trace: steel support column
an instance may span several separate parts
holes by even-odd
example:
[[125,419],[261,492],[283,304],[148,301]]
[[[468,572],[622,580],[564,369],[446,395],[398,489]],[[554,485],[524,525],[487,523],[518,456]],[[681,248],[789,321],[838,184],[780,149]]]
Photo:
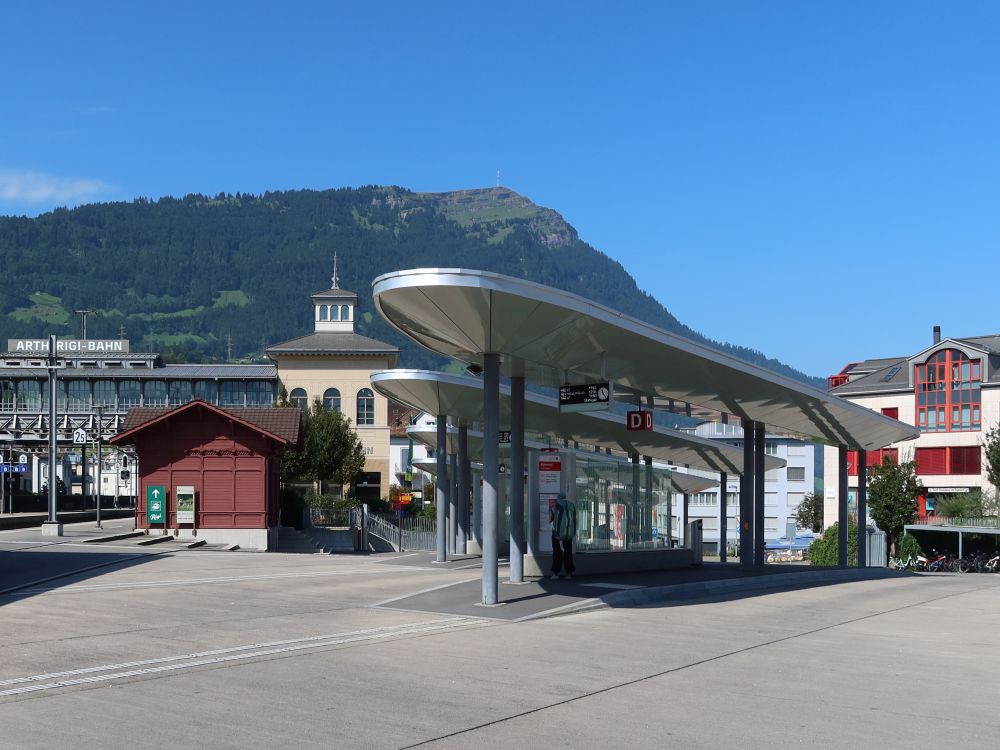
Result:
[[435,481],[436,526],[436,562],[443,562],[447,560],[447,493],[447,416],[443,414],[437,414],[437,436],[436,451],[437,475]]
[[498,541],[497,537],[499,473],[499,354],[485,353],[484,358],[483,382],[484,386],[483,435],[482,542],[482,603],[486,605],[498,604]]
[[858,480],[857,501],[858,531],[857,564],[859,568],[867,567],[868,530],[867,523],[867,450],[858,450]]
[[461,424],[458,429],[458,526],[458,536],[456,552],[463,555],[467,553],[467,542],[469,535],[469,502],[471,475],[471,468],[468,456],[468,424]]
[[846,568],[848,564],[848,494],[847,447],[841,444],[838,449],[838,567]]
[[742,425],[743,433],[744,465],[740,483],[740,523],[739,540],[740,562],[743,567],[751,567],[753,563],[753,524],[754,462],[754,443],[753,439],[754,421],[747,419],[742,419]]
[[727,562],[728,529],[727,526],[727,492],[728,474],[725,472],[720,472],[720,506],[719,529],[719,554],[720,562],[724,563]]
[[448,501],[449,521],[447,535],[448,551],[450,555],[455,555],[457,548],[457,539],[459,531],[457,478],[458,470],[458,462],[456,453],[450,453],[449,457],[448,488]]
[[754,522],[754,565],[760,567],[764,565],[766,560],[765,541],[765,501],[766,503],[764,462],[765,456],[765,432],[763,423],[755,422],[754,427],[754,501],[755,505]]
[[48,463],[48,515],[46,524],[53,524],[49,528],[53,530],[50,535],[62,536],[62,526],[58,523],[57,514],[57,481],[56,474],[57,452],[57,418],[56,414],[57,392],[57,381],[56,336],[50,334],[47,367],[49,380],[48,385],[49,392],[48,417],[49,438],[48,443],[49,456]]
[[524,512],[525,506],[524,489],[525,459],[524,436],[525,378],[521,376],[511,377],[510,415],[511,433],[511,455],[510,526],[509,580],[514,583],[523,583],[523,558],[525,550],[524,527]]
[[652,460],[652,456],[644,456],[643,459],[645,471],[645,495],[646,499],[643,505],[643,511],[645,519],[644,524],[648,524],[650,531],[648,535],[651,539],[652,534],[653,520],[653,510],[654,506],[653,497],[653,481]]

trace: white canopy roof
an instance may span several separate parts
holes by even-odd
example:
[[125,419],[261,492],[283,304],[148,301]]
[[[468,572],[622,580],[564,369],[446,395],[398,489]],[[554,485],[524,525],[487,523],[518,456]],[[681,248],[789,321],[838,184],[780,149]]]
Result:
[[[538,394],[525,393],[525,427],[527,431],[561,441],[578,442],[597,447],[650,456],[655,460],[733,475],[743,473],[743,451],[726,443],[660,427],[648,432],[632,432],[627,430],[622,416],[598,412],[584,413],[561,413],[555,400]],[[481,422],[483,410],[483,383],[477,378],[430,371],[401,369],[376,372],[371,375],[372,387],[387,397],[434,415],[447,414],[459,423]],[[500,386],[500,428],[509,428],[510,387]],[[765,471],[786,465],[782,459],[765,456]]]
[[639,397],[680,401],[745,418],[832,445],[871,450],[919,436],[914,427],[650,325],[576,295],[520,279],[477,270],[428,268],[395,272],[378,277],[373,284],[374,305],[390,324],[429,350],[482,367],[484,353],[500,354],[504,375],[524,375],[530,382],[551,386],[608,380]]

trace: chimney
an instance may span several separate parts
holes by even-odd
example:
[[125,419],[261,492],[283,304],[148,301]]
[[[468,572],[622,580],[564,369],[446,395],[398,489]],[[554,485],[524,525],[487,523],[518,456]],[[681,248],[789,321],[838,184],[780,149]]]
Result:
[[941,328],[938,324],[933,327],[933,344],[938,344],[941,340]]

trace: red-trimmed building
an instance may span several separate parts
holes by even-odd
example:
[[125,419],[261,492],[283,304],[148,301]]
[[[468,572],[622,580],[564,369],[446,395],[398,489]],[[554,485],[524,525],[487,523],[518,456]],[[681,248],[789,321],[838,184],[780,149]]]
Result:
[[[931,346],[908,357],[894,357],[851,363],[829,379],[830,392],[855,403],[916,426],[922,434],[917,440],[867,452],[867,466],[877,465],[886,458],[892,461],[915,460],[917,474],[926,491],[919,501],[919,513],[924,518],[935,513],[938,502],[945,497],[989,487],[983,455],[983,435],[1000,422],[1000,335],[940,340],[940,329],[936,328]],[[838,473],[836,449],[826,448],[824,461],[825,519],[836,519]],[[853,513],[857,480],[857,452],[849,452],[848,457],[849,506]]]
[[[136,470],[139,476],[136,528],[166,529],[177,536],[189,536],[212,543],[239,544],[241,548],[263,550],[273,548],[272,531],[279,525],[279,461],[283,450],[299,445],[301,414],[297,408],[221,408],[202,401],[193,401],[176,408],[134,408],[129,411],[121,431],[110,442],[119,445],[134,445],[139,458]],[[148,492],[164,487],[167,502],[165,524],[149,524],[146,501]],[[176,500],[178,486],[195,489],[194,523],[178,522]]]

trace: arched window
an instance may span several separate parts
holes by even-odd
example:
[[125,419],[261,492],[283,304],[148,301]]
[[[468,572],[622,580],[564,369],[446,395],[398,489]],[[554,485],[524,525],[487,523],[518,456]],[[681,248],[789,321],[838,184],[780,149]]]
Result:
[[346,305],[342,305],[340,309],[341,313],[341,319],[348,322],[351,318],[350,306]]
[[124,380],[119,382],[119,409],[126,409],[131,407],[140,405],[141,391],[141,385],[139,381],[135,380]]
[[217,404],[218,394],[217,382],[213,380],[199,380],[195,382],[194,393],[195,399],[201,400],[213,405]]
[[193,396],[193,388],[190,381],[171,381],[169,385],[169,401],[171,406],[175,406],[185,404],[192,400]]
[[295,388],[290,393],[289,398],[292,404],[304,412],[308,409],[308,398],[305,390],[301,388]]
[[68,383],[69,405],[69,410],[75,412],[82,411],[86,411],[90,409],[90,385],[89,381],[83,380],[70,380]]
[[339,307],[336,305],[332,305],[330,308],[331,321],[337,321],[340,319],[339,312]]
[[93,386],[93,392],[94,406],[109,407],[114,407],[116,404],[115,383],[110,380],[95,380]]
[[246,385],[247,397],[247,406],[271,406],[273,402],[273,389],[271,383],[266,381],[248,381]]
[[17,390],[17,409],[20,411],[37,411],[41,409],[42,403],[41,393],[42,391],[41,382],[32,380],[22,380],[16,384]]
[[958,349],[945,349],[932,354],[924,364],[916,364],[914,373],[916,400],[917,426],[922,432],[972,431],[981,429],[981,390],[982,368],[981,361],[971,359]]
[[319,308],[319,320],[324,321],[328,320],[329,314],[329,306],[325,305],[321,305]]
[[328,388],[323,395],[323,405],[325,410],[341,412],[341,395],[339,390],[335,388]]
[[220,381],[220,406],[241,407],[245,406],[245,399],[246,389],[243,381],[230,380]]
[[357,395],[357,414],[356,425],[375,425],[375,403],[373,391],[367,388],[362,388]]
[[144,389],[143,406],[162,406],[166,405],[167,391],[167,385],[165,381],[159,380],[152,380],[145,383]]
[[0,383],[0,408],[6,411],[12,411],[14,407],[15,384],[13,380],[2,380]]

